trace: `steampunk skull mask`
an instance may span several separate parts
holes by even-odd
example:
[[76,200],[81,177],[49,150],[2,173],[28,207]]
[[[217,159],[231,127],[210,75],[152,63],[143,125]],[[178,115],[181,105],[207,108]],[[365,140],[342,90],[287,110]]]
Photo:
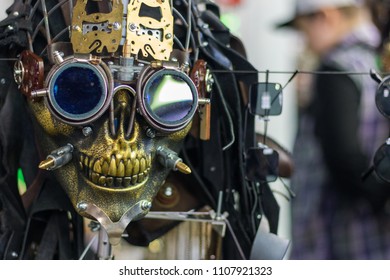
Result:
[[[98,220],[108,232],[112,243],[116,243],[129,222],[145,215],[150,208],[153,198],[171,170],[190,171],[177,155],[180,149],[182,141],[189,131],[198,103],[197,89],[187,74],[188,64],[172,56],[173,40],[173,19],[169,1],[153,0],[124,1],[120,0],[102,1],[79,0],[73,7],[73,1],[66,1],[56,8],[61,9],[72,7],[70,33],[71,43],[52,42],[50,35],[50,18],[44,18],[48,42],[47,51],[49,62],[44,67],[42,60],[32,49],[22,52],[15,66],[15,77],[22,93],[28,96],[30,107],[36,121],[36,128],[43,153],[48,156],[39,166],[44,169],[52,170],[78,212],[83,216]],[[45,13],[46,5],[44,0],[35,2]],[[90,9],[89,2],[93,2],[95,9]]]

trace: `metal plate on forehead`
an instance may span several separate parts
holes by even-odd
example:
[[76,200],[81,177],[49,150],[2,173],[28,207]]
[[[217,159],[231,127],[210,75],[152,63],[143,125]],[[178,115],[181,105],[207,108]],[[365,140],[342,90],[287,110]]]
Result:
[[127,25],[126,47],[124,53],[126,57],[133,55],[146,59],[151,58],[155,60],[169,60],[169,58],[173,48],[173,18],[169,0],[141,0],[139,1],[130,1],[128,6]]
[[122,35],[122,27],[123,7],[122,0],[105,0],[112,3],[112,8],[110,13],[95,13],[87,14],[87,8],[88,0],[79,0],[74,7],[73,11],[71,31],[71,40],[73,47],[73,51],[76,53],[82,53],[84,54],[93,52],[102,53],[104,48],[106,48],[108,53],[112,53],[116,52],[120,43]]

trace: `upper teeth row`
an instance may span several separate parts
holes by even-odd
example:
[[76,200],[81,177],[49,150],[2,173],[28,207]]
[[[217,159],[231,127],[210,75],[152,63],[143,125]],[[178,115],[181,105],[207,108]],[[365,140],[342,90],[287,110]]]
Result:
[[103,158],[95,159],[84,154],[81,154],[79,164],[82,171],[86,171],[86,169],[92,169],[93,172],[106,176],[119,177],[129,177],[143,173],[150,168],[151,163],[151,159],[150,154],[148,157],[142,156],[138,158],[128,159],[119,159],[113,154],[109,160]]

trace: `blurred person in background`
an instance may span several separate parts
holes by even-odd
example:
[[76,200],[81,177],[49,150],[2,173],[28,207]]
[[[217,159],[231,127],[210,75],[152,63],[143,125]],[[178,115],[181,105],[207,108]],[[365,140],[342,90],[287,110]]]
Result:
[[371,20],[368,11],[360,0],[297,0],[294,19],[280,25],[292,27],[302,33],[308,47],[318,58],[318,72],[356,72],[353,74],[329,74],[313,75],[311,81],[311,98],[300,113],[299,127],[294,150],[294,157],[296,169],[292,181],[292,186],[297,195],[292,204],[292,237],[293,245],[291,259],[390,259],[390,212],[389,207],[390,185],[379,181],[372,172],[364,181],[361,176],[370,166],[376,150],[388,137],[389,129],[387,120],[378,112],[375,103],[375,94],[377,85],[368,74],[364,75],[356,73],[368,73],[371,68],[376,68],[376,52],[381,39],[378,31]]

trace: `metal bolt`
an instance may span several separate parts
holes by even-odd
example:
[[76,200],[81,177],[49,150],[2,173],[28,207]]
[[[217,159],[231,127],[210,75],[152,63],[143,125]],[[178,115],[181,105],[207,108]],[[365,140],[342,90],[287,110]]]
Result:
[[389,137],[386,141],[386,145],[390,145],[390,139]]
[[14,13],[13,11],[13,16],[17,17],[18,15],[19,17],[19,12],[15,11]]
[[95,221],[91,221],[89,225],[88,226],[91,230],[92,232],[96,232],[100,230],[101,226],[100,223],[99,223]]
[[203,26],[201,26],[205,29],[208,29],[209,28],[209,24],[203,24]]
[[11,31],[15,29],[14,28],[12,25],[8,25],[7,28],[10,32]]
[[91,127],[87,126],[88,127],[84,127],[82,130],[83,135],[86,137],[90,136],[91,135],[93,131]]
[[172,34],[171,33],[167,33],[165,36],[166,39],[171,39],[172,38]]
[[153,139],[154,137],[155,139],[156,133],[153,129],[149,128],[146,129],[146,134],[148,137]]
[[121,28],[121,24],[118,22],[114,22],[113,25],[113,29],[115,30],[119,30]]
[[18,258],[19,254],[16,252],[15,251],[11,252],[12,259],[13,257],[14,259]]
[[207,47],[208,46],[208,42],[203,42],[202,45],[203,47]]
[[72,29],[75,31],[81,32],[81,27],[77,25],[76,26],[72,26]]
[[81,202],[77,204],[77,208],[81,211],[86,211],[88,207],[88,204],[84,202]]
[[128,27],[130,31],[135,31],[137,27],[136,24],[132,23],[130,23]]
[[1,78],[0,83],[4,85],[6,83],[6,79],[5,78]]
[[151,209],[152,205],[152,203],[148,201],[144,200],[144,202],[143,200],[141,204],[141,208],[143,211],[147,211]]

